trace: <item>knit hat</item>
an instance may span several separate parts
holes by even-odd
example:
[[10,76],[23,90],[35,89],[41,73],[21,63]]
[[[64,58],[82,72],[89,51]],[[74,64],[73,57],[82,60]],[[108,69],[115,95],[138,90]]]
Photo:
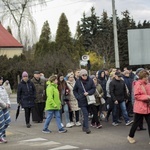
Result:
[[144,68],[138,68],[136,71],[136,75],[138,75],[140,71],[144,70]]
[[40,72],[38,71],[34,71],[34,74],[40,74]]
[[28,74],[25,70],[22,74],[22,77],[28,76]]
[[80,76],[84,75],[85,73],[87,75],[88,74],[87,71],[88,70],[82,69],[80,71]]

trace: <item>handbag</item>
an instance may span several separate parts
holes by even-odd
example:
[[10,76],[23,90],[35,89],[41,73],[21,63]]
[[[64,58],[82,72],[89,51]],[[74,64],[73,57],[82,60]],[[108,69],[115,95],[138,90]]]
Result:
[[102,96],[101,98],[100,101],[101,99],[101,104],[105,104],[105,100]]
[[[100,101],[102,105],[105,104],[105,100],[102,96],[100,99]],[[100,94],[96,88],[96,92],[98,93],[99,96]]]
[[[96,100],[94,94],[92,95],[87,95],[86,97],[88,105],[95,104],[96,102]],[[86,92],[86,91],[82,82],[81,83],[81,84],[83,88],[84,92]]]

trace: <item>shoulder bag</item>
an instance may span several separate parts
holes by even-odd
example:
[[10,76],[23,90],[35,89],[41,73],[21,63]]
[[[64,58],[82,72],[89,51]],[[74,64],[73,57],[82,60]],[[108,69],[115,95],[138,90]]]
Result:
[[[96,100],[94,94],[92,95],[87,95],[86,97],[88,105],[93,104],[97,103],[96,102]],[[82,82],[81,83],[81,84],[83,88],[84,92],[86,92],[85,88]]]

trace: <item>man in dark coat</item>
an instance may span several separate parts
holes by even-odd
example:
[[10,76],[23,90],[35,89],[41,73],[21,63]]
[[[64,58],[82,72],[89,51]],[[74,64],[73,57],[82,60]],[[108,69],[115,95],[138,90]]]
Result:
[[30,118],[31,110],[34,106],[35,105],[34,102],[36,98],[36,92],[34,84],[30,81],[28,77],[28,74],[25,70],[22,74],[22,79],[18,86],[17,97],[17,103],[20,104],[25,111],[25,119],[27,128],[30,128],[31,126],[30,122]]
[[128,96],[127,95],[126,87],[124,81],[121,79],[122,75],[120,72],[116,72],[115,74],[115,78],[110,82],[110,94],[112,99],[114,103],[113,110],[113,121],[112,125],[117,126],[119,122],[118,121],[118,114],[119,116],[118,111],[120,105],[120,107],[122,112],[123,118],[124,116],[125,123],[126,125],[130,125],[133,121],[130,121],[127,113],[126,107],[125,100],[127,100]]
[[95,85],[93,81],[88,75],[87,71],[85,69],[81,69],[80,74],[80,76],[78,80],[77,78],[73,91],[74,95],[78,102],[78,106],[80,107],[83,114],[84,119],[83,122],[83,128],[82,128],[84,132],[86,132],[88,134],[91,132],[89,128],[88,120],[88,116],[89,112],[88,113],[89,106],[87,102],[86,96],[88,95],[92,95],[94,94],[96,89]]
[[35,106],[32,110],[32,121],[36,122],[37,123],[42,123],[43,121],[43,114],[45,106],[44,92],[45,84],[45,80],[41,79],[40,76],[41,76],[39,71],[34,71],[34,76],[31,80],[33,83],[35,87],[36,91],[36,95]]

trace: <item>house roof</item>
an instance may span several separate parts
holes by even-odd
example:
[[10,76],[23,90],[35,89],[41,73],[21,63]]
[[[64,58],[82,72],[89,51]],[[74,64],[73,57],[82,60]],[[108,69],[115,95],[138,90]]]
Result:
[[0,48],[9,47],[23,47],[23,45],[16,40],[2,25],[0,22]]

